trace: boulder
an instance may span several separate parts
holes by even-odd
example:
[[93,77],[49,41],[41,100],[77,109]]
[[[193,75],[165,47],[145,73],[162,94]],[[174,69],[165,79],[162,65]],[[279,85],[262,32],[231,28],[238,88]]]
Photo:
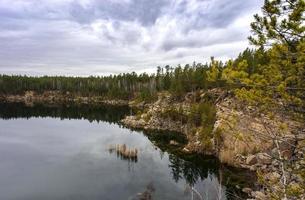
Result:
[[246,162],[247,165],[253,165],[257,163],[257,159],[255,155],[251,155],[247,157]]
[[253,166],[250,166],[249,170],[250,168],[250,171],[256,171],[257,170],[257,166],[255,165],[251,165]]
[[243,187],[242,192],[249,194],[251,194],[252,190],[251,188],[244,188]]
[[296,144],[296,139],[293,135],[291,136],[286,136],[283,141],[279,144],[280,151],[283,157],[284,158],[288,160],[292,158],[293,153],[294,149],[294,147]]
[[263,192],[259,191],[254,191],[256,192],[252,192],[251,194],[254,198],[255,197],[256,200],[267,200],[268,198],[267,197]]
[[271,151],[271,155],[274,157],[279,157],[277,148],[273,148]]
[[274,183],[278,182],[281,177],[282,176],[278,173],[276,172],[272,172],[270,173],[269,173],[266,175],[269,180],[273,183]]
[[179,143],[174,140],[170,140],[170,145],[179,145]]
[[258,153],[256,156],[258,163],[264,165],[268,165],[272,163],[272,159],[271,156],[266,153]]

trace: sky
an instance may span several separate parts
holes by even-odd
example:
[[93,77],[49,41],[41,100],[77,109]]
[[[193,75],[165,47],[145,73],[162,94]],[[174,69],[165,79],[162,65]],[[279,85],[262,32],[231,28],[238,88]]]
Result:
[[247,38],[250,34],[250,23],[253,19],[253,15],[259,12],[264,0],[0,0],[0,74],[12,74],[37,76],[46,75],[83,76],[93,75],[97,76],[130,72],[134,71],[140,73],[145,72],[150,73],[155,72],[157,66],[184,64],[196,62],[204,63],[210,60],[211,56],[223,61],[235,57],[243,50],[249,46]]

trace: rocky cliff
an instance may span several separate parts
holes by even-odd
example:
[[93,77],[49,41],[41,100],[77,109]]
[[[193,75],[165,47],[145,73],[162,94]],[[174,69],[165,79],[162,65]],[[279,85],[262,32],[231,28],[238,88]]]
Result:
[[[176,101],[167,93],[160,93],[157,101],[149,104],[141,103],[141,111],[135,115],[126,117],[122,121],[125,125],[136,128],[168,130],[177,131],[185,134],[188,140],[188,144],[184,147],[183,151],[210,154],[217,156],[221,162],[233,166],[245,168],[259,173],[266,178],[264,183],[262,183],[262,191],[252,191],[248,187],[243,190],[256,199],[269,199],[271,193],[276,192],[275,186],[270,187],[274,189],[272,192],[266,185],[275,182],[279,182],[284,177],[285,173],[281,168],[282,161],[288,162],[292,163],[293,168],[303,170],[305,166],[304,159],[305,145],[305,126],[303,122],[283,113],[275,112],[269,115],[257,112],[256,108],[247,105],[241,102],[230,93],[217,89],[206,91],[198,91],[194,93],[187,94],[183,101]],[[202,136],[202,131],[203,127],[188,123],[188,117],[192,110],[192,105],[207,101],[212,102],[215,107],[215,118],[212,133],[207,135]],[[304,195],[304,179],[297,173],[289,173],[289,176],[285,176],[286,183],[292,184],[294,189],[297,188],[300,193]],[[131,102],[131,106],[139,105]]]
[[140,105],[134,102],[130,102],[130,106],[139,108],[140,106],[140,111],[134,115],[128,116],[124,119],[122,121],[126,126],[134,128],[140,128],[154,130],[166,130],[178,132],[185,134],[188,140],[188,144],[184,147],[183,151],[210,154],[214,154],[213,148],[207,149],[203,147],[203,145],[198,137],[198,133],[194,127],[186,122],[186,117],[191,111],[192,101],[184,100],[186,101],[175,101],[169,93],[160,93],[157,101],[153,103],[147,104],[140,103]]

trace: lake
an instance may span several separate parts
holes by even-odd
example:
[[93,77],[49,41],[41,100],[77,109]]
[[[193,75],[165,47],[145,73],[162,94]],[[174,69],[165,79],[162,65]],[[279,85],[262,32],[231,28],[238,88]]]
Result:
[[[132,111],[127,107],[76,105],[54,105],[50,106],[40,105],[27,106],[20,103],[0,103],[0,200],[107,200],[152,199],[157,200],[212,199],[235,199],[242,194],[236,185],[244,186],[250,184],[247,172],[220,165],[216,158],[196,155],[183,155],[179,154],[175,145],[169,145],[171,140],[185,142],[185,138],[176,133],[156,132],[146,132],[131,130],[123,127],[118,121]],[[137,149],[137,158],[131,158],[123,156],[112,148],[125,144],[125,148]]]

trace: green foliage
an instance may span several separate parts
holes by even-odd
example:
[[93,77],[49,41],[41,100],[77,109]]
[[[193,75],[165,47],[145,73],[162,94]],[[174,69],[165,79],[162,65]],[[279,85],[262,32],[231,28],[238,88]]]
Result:
[[305,90],[305,48],[304,42],[300,42],[297,46],[297,52],[293,55],[297,55],[297,59],[295,60],[289,55],[288,46],[280,45],[275,45],[267,51],[258,50],[251,55],[259,57],[266,58],[264,62],[258,61],[260,62],[255,63],[255,67],[248,65],[248,59],[241,57],[234,61],[229,61],[227,62],[222,74],[222,79],[226,81],[228,85],[236,87],[235,94],[241,99],[249,103],[254,104],[257,106],[264,106],[269,107],[268,105],[272,104],[275,106],[280,102],[287,106],[302,107],[304,104]]
[[157,94],[155,92],[151,92],[149,89],[145,88],[141,90],[140,93],[136,99],[141,102],[141,101],[150,102],[155,101],[157,98]]
[[133,97],[135,93],[145,90],[149,90],[151,93],[155,92],[155,83],[154,76],[150,76],[144,73],[144,74],[137,75],[136,73],[132,73],[128,74],[122,74],[113,76],[103,77],[47,77],[49,76],[39,77],[15,76],[0,75],[0,94],[21,94],[27,91],[34,91],[38,93],[41,93],[45,91],[58,91],[64,93],[71,93],[83,96],[100,96],[108,98],[128,99]]
[[249,39],[252,44],[259,46],[263,49],[265,45],[282,44],[288,46],[291,51],[295,51],[295,46],[299,41],[304,40],[305,36],[304,34],[305,30],[305,26],[304,22],[305,18],[304,14],[305,8],[305,4],[304,0],[266,0],[262,8],[263,16],[259,16],[257,13],[254,17],[255,21],[251,25],[253,36],[250,36]]
[[200,103],[193,104],[190,113],[188,117],[188,122],[198,127],[197,132],[201,142],[204,147],[204,148],[209,150],[212,149],[212,144],[211,139],[213,138],[213,134],[212,133],[214,128],[214,124],[216,120],[216,110],[214,105],[210,103],[204,102]]
[[207,74],[207,80],[210,84],[210,86],[215,87],[223,86],[222,85],[221,79],[222,73],[223,67],[224,67],[222,62],[220,61],[215,60],[213,56],[211,59],[211,61],[209,67],[209,68],[206,74]]
[[198,135],[202,145],[204,149],[208,151],[213,149],[213,144],[211,139],[213,138],[212,133],[211,135],[213,128],[213,124],[212,126],[202,127],[198,129]]
[[216,119],[216,112],[214,104],[203,102],[202,103],[194,104],[192,106],[189,116],[188,115],[189,122],[194,124],[197,126],[206,126],[206,127],[212,124],[213,126]]
[[288,196],[293,197],[297,197],[301,198],[301,196],[304,192],[304,188],[303,188],[298,184],[291,184],[293,185],[289,185],[287,189],[287,192]]
[[245,84],[250,81],[248,79],[249,75],[247,71],[248,65],[248,64],[246,60],[243,60],[240,62],[235,66],[232,61],[230,61],[228,62],[226,67],[223,71],[222,75],[222,79],[226,80],[227,82],[231,84],[234,83],[238,83]]
[[174,121],[180,121],[182,123],[186,123],[187,121],[187,117],[183,112],[182,108],[168,107],[170,108],[165,109],[165,111],[161,113],[160,114],[161,117],[166,119],[167,118],[168,118]]

